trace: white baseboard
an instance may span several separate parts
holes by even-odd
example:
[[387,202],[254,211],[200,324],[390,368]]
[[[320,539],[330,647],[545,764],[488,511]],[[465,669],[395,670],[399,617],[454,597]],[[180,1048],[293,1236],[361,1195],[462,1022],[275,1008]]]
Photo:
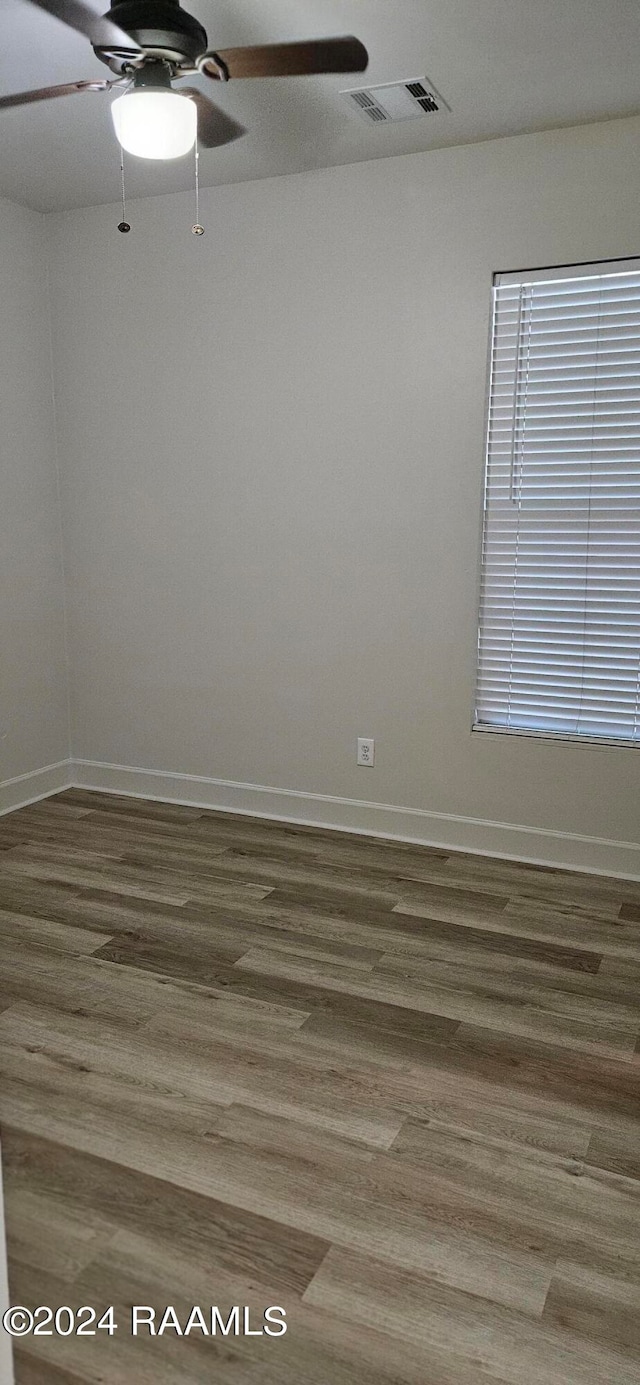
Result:
[[632,879],[640,879],[640,844],[452,815],[411,808],[203,777],[77,759],[71,766],[72,783],[88,789],[193,806],[409,842],[459,851]]
[[74,781],[71,760],[64,760],[0,782],[0,816],[38,801],[71,786]]
[[164,801],[383,838],[458,851],[640,880],[640,844],[559,832],[541,828],[465,817],[425,810],[183,774],[83,760],[68,759],[0,783],[0,816],[74,786],[134,797]]

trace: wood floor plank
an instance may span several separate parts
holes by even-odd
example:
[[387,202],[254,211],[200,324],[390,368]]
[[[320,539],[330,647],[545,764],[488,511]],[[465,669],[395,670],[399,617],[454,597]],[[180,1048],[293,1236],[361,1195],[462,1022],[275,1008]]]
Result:
[[640,1132],[636,1127],[624,1131],[611,1129],[606,1131],[599,1129],[594,1132],[588,1147],[587,1157],[590,1164],[636,1180],[640,1180]]
[[232,881],[205,872],[195,874],[187,869],[135,865],[125,861],[122,854],[103,854],[64,850],[50,844],[40,843],[36,845],[16,846],[3,854],[3,869],[10,875],[22,875],[44,881],[52,880],[79,885],[84,888],[116,890],[147,899],[179,905],[185,903],[190,894],[196,899],[206,901],[242,902],[244,898],[263,899],[273,887],[252,882]]
[[640,1114],[638,1076],[632,1064],[593,1053],[583,1055],[570,1048],[470,1024],[461,1024],[456,1031],[454,1064],[457,1070],[471,1071],[510,1090],[535,1091],[543,1101],[551,1097],[560,1098],[566,1111],[592,1112],[597,1124],[605,1125],[620,1117],[636,1121]]
[[5,854],[12,858],[4,869],[5,877],[9,882],[24,877],[47,884],[51,882],[110,891],[115,889],[147,900],[171,903],[175,905],[186,903],[188,896],[184,887],[170,886],[168,882],[154,880],[149,876],[126,869],[114,861],[111,870],[95,862],[86,867],[72,862],[62,863],[32,859],[35,848],[25,848],[22,857],[15,854],[23,848]]
[[[101,937],[95,954],[105,960],[138,966],[168,974],[179,974],[206,983],[209,976],[214,981],[219,964],[233,964],[254,947],[268,944],[270,949],[297,957],[327,962],[351,970],[371,971],[382,954],[376,949],[307,935],[233,919],[220,911],[203,920],[193,910],[184,910],[167,917],[132,918],[130,913],[125,914],[123,936]],[[113,928],[113,914],[105,926]]]
[[[347,968],[340,969],[318,960],[288,957],[265,948],[255,948],[238,958],[236,969],[310,985],[380,1003],[393,1004],[398,1007],[497,1029],[503,1029],[513,1034],[540,1038],[590,1052],[630,1058],[634,1052],[638,1030],[638,1019],[621,1012],[606,1017],[594,1007],[588,1020],[579,1015],[556,1013],[544,1005],[545,995],[541,988],[538,1002],[534,1004],[522,998],[523,992],[511,999],[503,994],[492,997],[486,987],[483,994],[465,989],[462,975],[457,985],[449,986],[430,979],[428,970],[423,979],[414,981],[408,968],[400,979],[388,972],[381,976],[378,971],[349,976]],[[109,955],[107,949],[100,955]]]
[[[415,924],[409,935],[415,939],[414,953],[423,957],[463,958],[472,962],[479,960],[500,964],[501,959],[509,959],[514,969],[527,963],[539,964],[559,969],[594,974],[600,971],[603,954],[579,948],[571,948],[559,943],[530,939],[497,928],[485,929],[425,916]],[[402,940],[407,929],[407,917],[403,915],[402,921],[394,919],[398,934]],[[383,949],[390,956],[405,955],[404,940],[402,950],[392,945]]]
[[640,1382],[640,882],[606,878],[76,788],[4,817],[0,830],[0,1116],[13,1300],[30,1306],[113,1302],[124,1324],[133,1304],[242,1304],[259,1315],[270,1302],[286,1307],[287,1335],[190,1337],[26,1338],[16,1350],[17,1385],[287,1385],[623,1385]]
[[455,907],[455,901],[441,902],[437,909],[414,898],[405,898],[393,908],[394,913],[403,916],[429,918],[432,914],[464,926],[466,922],[495,933],[511,932],[516,936],[612,956],[636,958],[640,945],[640,924],[619,919],[619,900],[612,905],[610,917],[599,916],[596,906],[591,911],[588,906],[561,908],[555,908],[552,903],[531,902],[515,898],[508,900],[503,910],[493,913],[489,910],[474,915],[473,910]]
[[[130,1329],[130,1305],[138,1300],[138,1282],[126,1281],[117,1297],[113,1291],[117,1286],[106,1272],[102,1278],[115,1310],[114,1317],[118,1329],[111,1337],[98,1331],[93,1339],[75,1335],[29,1336],[26,1348],[21,1346],[16,1362],[16,1385],[24,1385],[20,1373],[24,1361],[43,1385],[132,1385],[157,1385],[160,1369],[163,1385],[210,1385],[213,1372],[218,1379],[217,1364],[225,1349],[213,1339],[209,1340],[207,1353],[193,1340],[162,1338],[161,1342],[132,1337]],[[93,1281],[90,1275],[77,1281],[77,1299],[61,1279],[16,1262],[11,1283],[13,1298],[33,1310],[40,1304],[68,1304],[75,1309],[81,1303],[90,1303]],[[140,1287],[140,1300],[144,1292],[144,1282]]]
[[3,1127],[3,1162],[9,1182],[20,1196],[33,1192],[61,1214],[68,1213],[100,1231],[105,1239],[123,1230],[161,1240],[207,1276],[207,1293],[212,1293],[218,1273],[248,1278],[251,1282],[278,1293],[302,1294],[329,1249],[327,1241],[230,1204],[213,1196],[191,1191],[174,1176],[169,1184],[129,1164],[81,1151],[77,1147],[34,1136],[9,1125]]
[[31,1190],[19,1191],[15,1189],[9,1203],[6,1224],[7,1252],[12,1265],[18,1263],[55,1276],[66,1284],[71,1284],[116,1234],[116,1226],[113,1222],[70,1205],[61,1208],[56,1201]]
[[[281,888],[289,887],[295,890],[311,891],[315,901],[324,889],[332,900],[335,893],[346,893],[352,905],[363,904],[368,908],[374,905],[383,909],[390,908],[398,901],[401,892],[399,879],[384,875],[374,879],[369,872],[351,867],[338,869],[332,864],[304,861],[283,851],[276,855],[239,853],[227,848],[209,857],[209,872],[218,879]],[[144,868],[162,863],[161,850],[155,853],[148,849],[125,849],[123,859],[130,864],[139,864]],[[190,843],[175,853],[175,858],[190,863],[192,849]],[[193,855],[197,872],[202,855],[202,846]],[[171,860],[171,855],[164,852],[164,861]]]
[[139,814],[111,813],[95,808],[85,811],[81,821],[69,821],[51,826],[51,819],[38,821],[34,840],[69,841],[81,844],[86,843],[91,850],[94,843],[111,842],[131,848],[138,846],[143,849],[161,846],[164,842],[171,850],[182,844],[203,858],[212,859],[228,848],[226,840],[219,842],[194,835],[194,822],[178,823],[155,816],[146,818]]
[[86,1385],[87,1375],[79,1375],[53,1363],[50,1359],[38,1360],[29,1349],[17,1344],[14,1348],[14,1367],[16,1378],[20,1385]]
[[46,1085],[59,1098],[69,1090],[65,1073],[70,1063],[76,1071],[70,1096],[79,1096],[80,1072],[83,1090],[82,1105],[89,1111],[92,1093],[113,1097],[112,1084],[123,1084],[122,1113],[127,1089],[143,1114],[147,1104],[168,1118],[184,1104],[185,1117],[201,1131],[216,1130],[218,1109],[233,1103],[248,1103],[284,1118],[297,1116],[306,1123],[385,1149],[397,1133],[403,1119],[392,1108],[377,1103],[364,1080],[352,1079],[348,1098],[336,1076],[298,1051],[286,1059],[287,1044],[278,1045],[280,1059],[277,1073],[263,1036],[249,1049],[234,1041],[234,1035],[212,1037],[204,1046],[198,1032],[194,1043],[178,1044],[165,1016],[162,1027],[146,1026],[143,1034],[99,1020],[90,1025],[74,1016],[41,1015],[34,1007],[15,1007],[0,1017],[3,1046],[0,1056],[0,1070],[5,1072],[5,1085],[0,1097],[0,1116],[12,1081],[23,1083],[26,1092],[34,1085],[43,1092],[42,1069],[48,1062],[63,1069],[63,1079],[54,1074]]
[[[398,1265],[406,1265],[493,1301],[515,1305],[535,1317],[541,1314],[553,1269],[546,1258],[514,1245],[497,1245],[467,1229],[459,1230],[425,1214],[424,1206],[403,1207],[399,1199],[372,1204],[363,1178],[361,1197],[315,1165],[302,1166],[296,1157],[271,1155],[220,1136],[183,1138],[168,1131],[155,1155],[156,1176],[168,1183],[220,1201],[304,1235],[355,1248]],[[90,1121],[76,1103],[31,1101],[18,1092],[15,1084],[8,1084],[2,1098],[6,1122],[39,1137],[46,1128],[56,1143],[70,1145],[77,1151],[118,1163],[140,1172],[149,1160],[144,1130],[123,1119],[117,1131],[94,1111]]]
[[124,795],[106,794],[76,787],[62,791],[51,799],[51,803],[91,810],[99,808],[112,814],[124,814],[139,821],[147,819],[178,825],[202,819],[203,810],[199,808]]
[[[70,1338],[54,1345],[64,1355],[65,1367],[71,1362],[83,1374],[61,1375],[62,1385],[90,1379],[92,1385],[154,1385],[161,1369],[163,1385],[212,1385],[236,1385],[239,1379],[263,1385],[357,1385],[365,1379],[368,1385],[478,1385],[477,1371],[450,1351],[430,1350],[429,1355],[383,1329],[383,1324],[363,1329],[291,1299],[287,1309],[288,1333],[275,1341],[255,1337],[212,1339],[204,1343],[192,1337],[173,1341],[168,1336],[147,1346],[117,1337],[118,1353],[99,1343],[92,1353],[94,1375],[84,1376],[86,1357],[78,1351],[82,1343]],[[189,1263],[164,1244],[161,1252],[152,1238],[130,1236],[105,1258],[98,1281],[126,1296],[120,1320],[126,1320],[127,1302],[142,1302],[160,1305],[177,1298],[175,1287],[177,1279],[193,1292]],[[55,1294],[55,1279],[20,1275],[17,1290],[24,1302],[38,1302]],[[243,1296],[252,1307],[257,1296],[250,1283]],[[96,1281],[90,1277],[86,1281],[87,1294],[96,1292]],[[495,1379],[483,1372],[482,1385],[496,1385]],[[58,1385],[58,1375],[51,1375],[52,1385]],[[43,1349],[31,1339],[31,1349]]]
[[[112,939],[115,944],[123,940],[168,947],[174,957],[184,951],[196,951],[197,960],[209,952],[228,961],[236,959],[242,952],[267,941],[271,947],[303,955],[314,955],[336,962],[345,961],[368,970],[382,956],[382,949],[343,938],[338,928],[313,932],[293,925],[301,920],[281,919],[275,910],[266,917],[243,901],[242,907],[181,906],[145,900],[104,890],[53,891],[48,887],[31,881],[26,891],[12,883],[10,890],[5,879],[2,894],[12,903],[16,921],[24,914],[35,938],[42,919],[42,939],[46,939],[48,924],[59,924],[73,932],[77,928],[103,934],[96,950]],[[372,941],[365,931],[367,944]]]
[[[211,960],[198,966],[197,973],[208,986],[223,989],[240,1001],[243,997],[296,1010],[326,1012],[379,1025],[387,1029],[421,1036],[448,1036],[455,1031],[459,1021],[445,1016],[412,1009],[404,1004],[385,1003],[356,995],[353,991],[307,983],[275,974],[264,977],[259,971],[240,969],[224,960]],[[194,977],[193,959],[181,957],[174,949],[141,947],[136,941],[108,944],[95,961],[109,967],[122,966],[130,973],[140,969],[165,981],[183,980],[188,984]],[[362,976],[362,970],[356,967],[352,971]],[[335,970],[344,973],[346,967],[340,966]]]
[[544,1320],[619,1352],[628,1353],[632,1360],[637,1360],[640,1353],[640,1285],[635,1278],[623,1277],[621,1273],[605,1274],[590,1266],[577,1265],[563,1257],[558,1261],[544,1308]]
[[[448,1185],[461,1210],[467,1205],[482,1214],[493,1208],[500,1217],[519,1226],[544,1246],[557,1241],[557,1253],[574,1243],[597,1259],[599,1245],[607,1252],[624,1254],[626,1245],[640,1243],[640,1190],[632,1180],[621,1179],[584,1161],[548,1155],[544,1157],[527,1150],[506,1148],[500,1150],[476,1137],[461,1138],[450,1131],[436,1130],[422,1122],[407,1121],[393,1144],[387,1166],[395,1159],[406,1166],[406,1180],[415,1173],[428,1171],[435,1199],[437,1183],[443,1196]],[[395,1177],[402,1176],[399,1167],[395,1167]],[[582,1229],[588,1224],[588,1239]]]
[[[150,1142],[160,1137],[168,1130],[202,1133],[215,1127],[225,1107],[225,1100],[217,1100],[208,1091],[182,1090],[172,1082],[170,1073],[163,1074],[163,1080],[145,1076],[133,1062],[126,1066],[95,1064],[89,1041],[86,1049],[62,1044],[56,1045],[34,1026],[26,1040],[21,1040],[10,1031],[2,1035],[0,1116],[6,1109],[3,1098],[9,1103],[12,1092],[19,1091],[34,1104],[45,1104],[50,1098],[73,1109],[78,1106],[88,1119],[99,1118],[116,1123],[125,1117],[148,1129]],[[25,1019],[20,1016],[16,1018],[16,1027]]]
[[144,831],[132,820],[105,818],[101,815],[88,813],[83,819],[66,821],[62,826],[48,819],[30,827],[29,832],[23,831],[19,842],[14,828],[15,845],[28,844],[50,850],[65,844],[88,854],[109,855],[122,859],[143,856],[153,868],[189,867],[205,870],[226,854],[226,846],[192,841],[186,831],[178,833],[175,827],[168,824],[144,821]]
[[[153,973],[134,967],[121,968],[111,962],[92,956],[78,956],[71,970],[58,950],[35,944],[15,944],[3,939],[0,931],[0,965],[6,989],[4,994],[12,1003],[25,1002],[85,1018],[103,1018],[138,1027],[157,1013],[176,1009],[183,1014],[186,1005],[194,1019],[217,1024],[224,1030],[224,1023],[218,1011],[233,1012],[237,1024],[239,1001],[222,988],[211,988],[201,983]],[[280,1004],[268,990],[261,997],[242,997],[243,1022],[260,1032],[260,1025],[267,1024],[297,1028],[308,1018],[309,1012],[292,997]]]
[[639,1020],[636,996],[630,986],[626,991],[621,984],[612,983],[590,973],[541,964],[524,962],[519,965],[511,958],[494,954],[490,961],[470,949],[470,956],[463,952],[456,957],[444,960],[430,956],[420,959],[384,953],[372,967],[374,977],[404,978],[411,982],[454,988],[465,994],[470,993],[491,1001],[529,1005],[534,993],[536,1008],[541,1012],[584,1021],[585,998],[588,998],[590,1022],[594,1025],[622,1029],[630,1038],[637,1034]]
[[159,1006],[157,996],[138,984],[132,987],[126,975],[114,975],[109,965],[86,957],[78,958],[72,970],[65,955],[44,945],[16,942],[3,938],[0,929],[0,965],[5,991],[16,1000],[46,1004],[84,1016],[94,1015],[117,1019],[136,1025],[152,1015]]
[[584,907],[613,916],[623,898],[639,898],[638,882],[591,873],[585,874],[556,867],[545,867],[523,862],[452,853],[442,874],[463,885],[470,882],[476,887],[507,890],[508,894],[523,900],[553,900],[556,904],[571,907]]
[[453,1340],[460,1355],[481,1374],[486,1370],[510,1385],[600,1385],[605,1381],[616,1381],[616,1385],[637,1385],[637,1366],[617,1350],[608,1349],[549,1324],[531,1323],[525,1316],[497,1306],[488,1310],[478,1299],[433,1283],[421,1276],[333,1247],[305,1294],[305,1301],[347,1318],[355,1324],[368,1325],[393,1318],[396,1334],[423,1347],[426,1360],[432,1348],[441,1349]]
[[89,955],[105,945],[105,935],[90,929],[52,920],[32,917],[0,909],[0,936],[4,939],[10,939],[17,943],[33,942],[70,954]]

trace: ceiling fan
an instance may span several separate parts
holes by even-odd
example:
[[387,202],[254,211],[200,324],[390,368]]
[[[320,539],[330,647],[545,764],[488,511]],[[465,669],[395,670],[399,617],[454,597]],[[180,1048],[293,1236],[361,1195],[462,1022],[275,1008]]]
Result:
[[246,133],[245,129],[194,86],[173,89],[173,81],[199,74],[220,82],[238,78],[276,77],[363,71],[369,62],[365,46],[353,36],[212,51],[209,47],[207,35],[201,23],[180,7],[179,0],[116,0],[107,13],[102,16],[84,0],[30,0],[88,38],[97,57],[116,75],[111,79],[86,80],[0,97],[0,109],[82,92],[95,92],[125,87],[111,107],[116,134],[123,148],[142,157],[166,159],[185,155],[197,140],[205,149],[223,145]]

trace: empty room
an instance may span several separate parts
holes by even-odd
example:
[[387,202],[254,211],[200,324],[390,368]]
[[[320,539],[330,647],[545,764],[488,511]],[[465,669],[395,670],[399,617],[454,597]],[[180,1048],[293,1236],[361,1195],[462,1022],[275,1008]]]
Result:
[[0,1385],[640,1385],[640,6],[632,0],[113,0],[0,0]]

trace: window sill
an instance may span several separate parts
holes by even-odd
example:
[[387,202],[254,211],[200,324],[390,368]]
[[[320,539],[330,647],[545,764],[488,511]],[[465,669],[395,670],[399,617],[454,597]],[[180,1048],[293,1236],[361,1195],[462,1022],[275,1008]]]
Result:
[[555,743],[574,745],[578,744],[595,749],[601,748],[606,749],[611,748],[640,749],[640,740],[582,734],[573,734],[566,732],[508,727],[485,723],[476,722],[471,726],[472,733],[492,734],[500,736],[523,737]]

